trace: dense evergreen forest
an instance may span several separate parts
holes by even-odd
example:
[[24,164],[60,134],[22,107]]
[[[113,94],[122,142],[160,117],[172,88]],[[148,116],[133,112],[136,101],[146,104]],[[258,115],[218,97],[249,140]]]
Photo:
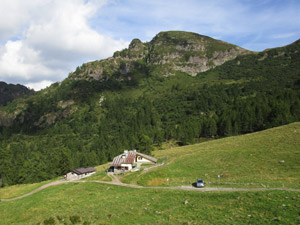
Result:
[[[138,151],[150,154],[154,147],[158,148],[163,143],[170,140],[176,140],[179,145],[191,144],[203,137],[217,138],[253,132],[289,123],[300,120],[300,46],[299,41],[292,45],[255,54],[244,55],[206,72],[200,73],[194,77],[181,73],[168,77],[161,76],[151,73],[154,67],[141,61],[130,75],[131,79],[126,81],[120,79],[120,74],[116,74],[106,81],[92,81],[67,79],[60,84],[55,84],[46,90],[24,100],[19,100],[7,105],[5,110],[11,111],[25,100],[27,106],[22,115],[11,127],[0,127],[0,165],[1,185],[36,182],[58,176],[74,168],[98,165],[109,161],[125,149],[138,149]],[[69,102],[69,106],[59,106],[58,102],[64,103]]]

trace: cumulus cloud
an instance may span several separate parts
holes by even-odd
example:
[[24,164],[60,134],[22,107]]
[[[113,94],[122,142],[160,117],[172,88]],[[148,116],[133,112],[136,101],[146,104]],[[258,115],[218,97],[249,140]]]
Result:
[[26,1],[12,0],[3,0],[2,2],[1,0],[0,15],[0,42],[2,42],[6,40],[6,39],[18,34],[22,31],[21,27],[22,28],[30,18],[29,14],[30,14],[29,10],[31,7],[31,3]]
[[10,77],[11,78],[18,78],[26,80],[30,80],[33,76],[30,74],[35,74],[39,73],[43,76],[51,75],[51,71],[46,67],[42,63],[40,60],[40,56],[39,52],[26,46],[22,41],[8,41],[5,46],[3,53],[0,60],[0,72],[1,70],[0,78]]
[[[107,1],[63,0],[32,0],[28,7],[21,2],[23,1],[13,1],[15,5],[13,12],[17,18],[18,14],[22,14],[19,4],[24,6],[24,12],[30,12],[32,14],[20,17],[26,21],[20,21],[16,19],[16,24],[22,32],[18,37],[14,36],[17,31],[8,29],[0,23],[0,30],[7,30],[6,33],[11,35],[12,40],[9,40],[0,47],[0,79],[9,82],[26,84],[35,89],[39,89],[48,86],[50,82],[60,81],[77,66],[87,61],[109,57],[116,51],[128,46],[128,42],[121,39],[115,40],[108,36],[103,35],[92,28],[89,20],[95,16],[99,10]],[[36,7],[33,12],[31,7]]]
[[34,82],[26,83],[25,86],[31,89],[38,90],[40,90],[50,86],[53,82],[54,81],[45,80],[38,82]]

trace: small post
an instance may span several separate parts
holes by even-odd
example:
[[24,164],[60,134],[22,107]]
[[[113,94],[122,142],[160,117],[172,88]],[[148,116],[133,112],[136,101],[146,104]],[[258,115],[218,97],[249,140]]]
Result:
[[220,185],[220,177],[222,176],[218,175],[218,179],[219,177],[218,182]]

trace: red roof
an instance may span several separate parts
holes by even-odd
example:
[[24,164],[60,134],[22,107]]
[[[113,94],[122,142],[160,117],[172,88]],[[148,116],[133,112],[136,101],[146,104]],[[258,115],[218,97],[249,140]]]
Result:
[[129,151],[128,153],[124,153],[116,157],[115,156],[111,165],[112,166],[121,166],[121,164],[134,164],[135,156],[135,152]]

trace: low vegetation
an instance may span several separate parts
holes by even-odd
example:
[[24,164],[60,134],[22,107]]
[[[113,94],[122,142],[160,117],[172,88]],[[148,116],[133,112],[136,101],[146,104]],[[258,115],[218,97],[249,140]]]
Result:
[[283,187],[300,188],[300,156],[299,152],[300,140],[300,122],[259,132],[245,135],[231,137],[182,147],[178,147],[166,150],[158,150],[153,152],[155,157],[168,157],[166,165],[152,169],[146,173],[141,173],[136,175],[130,174],[124,176],[123,181],[129,183],[135,183],[148,186],[157,186],[161,185],[166,186],[191,185],[198,178],[203,178],[208,186],[255,187]]
[[[92,182],[98,180],[112,181],[104,172],[109,164],[104,164],[96,167],[96,174],[86,178],[84,183],[67,183],[49,187],[32,195],[14,201],[0,202],[1,224],[45,224],[49,225],[56,224],[170,224],[240,224],[298,224],[300,220],[300,191],[271,191],[266,189],[262,191],[224,192],[218,191],[206,192],[191,190],[159,189],[150,187],[140,188],[125,187]],[[152,153],[159,159],[159,163],[166,162],[162,166],[145,171],[129,173],[123,177],[122,182],[133,183],[149,186],[158,185],[164,186],[191,185],[196,179],[201,177],[207,182],[207,186],[230,187],[279,187],[300,188],[300,157],[299,153],[300,139],[300,123],[295,123],[255,133],[209,141],[198,144],[163,150],[157,150]],[[24,194],[46,183],[46,182],[36,184],[18,185],[0,189],[0,198],[9,198]],[[219,182],[217,175],[222,175]]]
[[0,188],[0,199],[8,199],[20,196],[28,193],[40,187],[57,179],[51,179],[53,180],[49,180],[38,183],[28,184],[22,184],[5,187],[4,188]]
[[0,202],[1,224],[5,225],[16,224],[200,224],[229,224],[233,223],[238,224],[296,224],[300,222],[299,212],[299,206],[300,196],[298,192],[267,191],[261,192],[223,192],[203,192],[170,190],[138,189],[92,183],[70,183],[51,187],[26,198],[10,202]]

